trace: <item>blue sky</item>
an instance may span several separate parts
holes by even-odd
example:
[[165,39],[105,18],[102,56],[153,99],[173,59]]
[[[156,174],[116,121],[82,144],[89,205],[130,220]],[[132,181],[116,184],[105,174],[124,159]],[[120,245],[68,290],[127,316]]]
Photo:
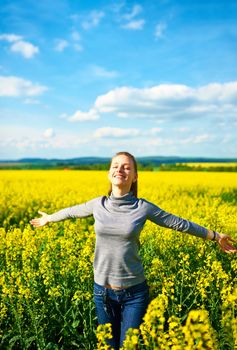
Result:
[[0,62],[0,159],[18,159],[24,157],[67,158],[86,156],[110,156],[121,150],[131,151],[135,156],[162,155],[224,157],[237,157],[237,2],[233,0],[203,0],[97,1],[76,0],[38,1],[2,0],[0,10],[1,21],[0,42],[1,57]]

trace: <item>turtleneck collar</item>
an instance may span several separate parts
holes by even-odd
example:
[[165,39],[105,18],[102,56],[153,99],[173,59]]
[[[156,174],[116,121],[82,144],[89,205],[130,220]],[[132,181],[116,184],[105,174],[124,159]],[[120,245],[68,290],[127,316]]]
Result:
[[117,209],[120,211],[118,212],[127,212],[131,206],[131,210],[134,206],[135,205],[136,207],[137,200],[138,199],[134,196],[132,191],[131,191],[121,196],[117,197],[116,198],[112,192],[108,198],[107,205],[107,209],[111,209],[113,211]]
[[117,201],[127,201],[132,199],[133,197],[134,199],[133,192],[131,191],[121,196],[117,196],[119,197],[114,196],[114,195],[112,191],[109,197],[111,199]]

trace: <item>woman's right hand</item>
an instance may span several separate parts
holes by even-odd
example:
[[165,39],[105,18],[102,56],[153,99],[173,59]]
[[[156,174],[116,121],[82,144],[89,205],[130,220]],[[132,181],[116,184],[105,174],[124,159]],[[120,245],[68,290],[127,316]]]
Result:
[[31,224],[35,227],[40,227],[46,225],[49,221],[49,215],[44,212],[39,211],[37,212],[43,216],[39,218],[35,218],[30,221],[30,225]]

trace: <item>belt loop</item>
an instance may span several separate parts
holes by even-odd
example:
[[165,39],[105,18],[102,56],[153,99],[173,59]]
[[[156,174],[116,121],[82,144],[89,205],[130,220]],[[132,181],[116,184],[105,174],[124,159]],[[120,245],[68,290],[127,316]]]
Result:
[[115,317],[114,311],[109,301],[108,294],[108,290],[105,286],[103,297],[103,306],[105,313],[106,311],[107,316],[111,318],[111,317]]
[[108,297],[107,296],[108,292],[106,287],[104,287],[103,296],[103,304],[106,305],[107,303]]

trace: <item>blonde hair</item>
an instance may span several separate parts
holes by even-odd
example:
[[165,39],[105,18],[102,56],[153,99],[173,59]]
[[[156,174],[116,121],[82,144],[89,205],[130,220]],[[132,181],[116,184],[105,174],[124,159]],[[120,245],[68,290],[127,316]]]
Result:
[[[132,160],[134,166],[134,170],[136,174],[137,172],[137,163],[134,156],[128,152],[122,151],[123,152],[119,152],[114,155],[111,160],[109,168],[110,167],[111,167],[112,160],[117,156],[122,155],[124,155],[128,157]],[[138,187],[138,185],[137,180],[131,184],[130,192],[132,192],[135,197],[137,197]],[[108,192],[108,194],[111,195],[112,191],[112,185],[111,183]]]

